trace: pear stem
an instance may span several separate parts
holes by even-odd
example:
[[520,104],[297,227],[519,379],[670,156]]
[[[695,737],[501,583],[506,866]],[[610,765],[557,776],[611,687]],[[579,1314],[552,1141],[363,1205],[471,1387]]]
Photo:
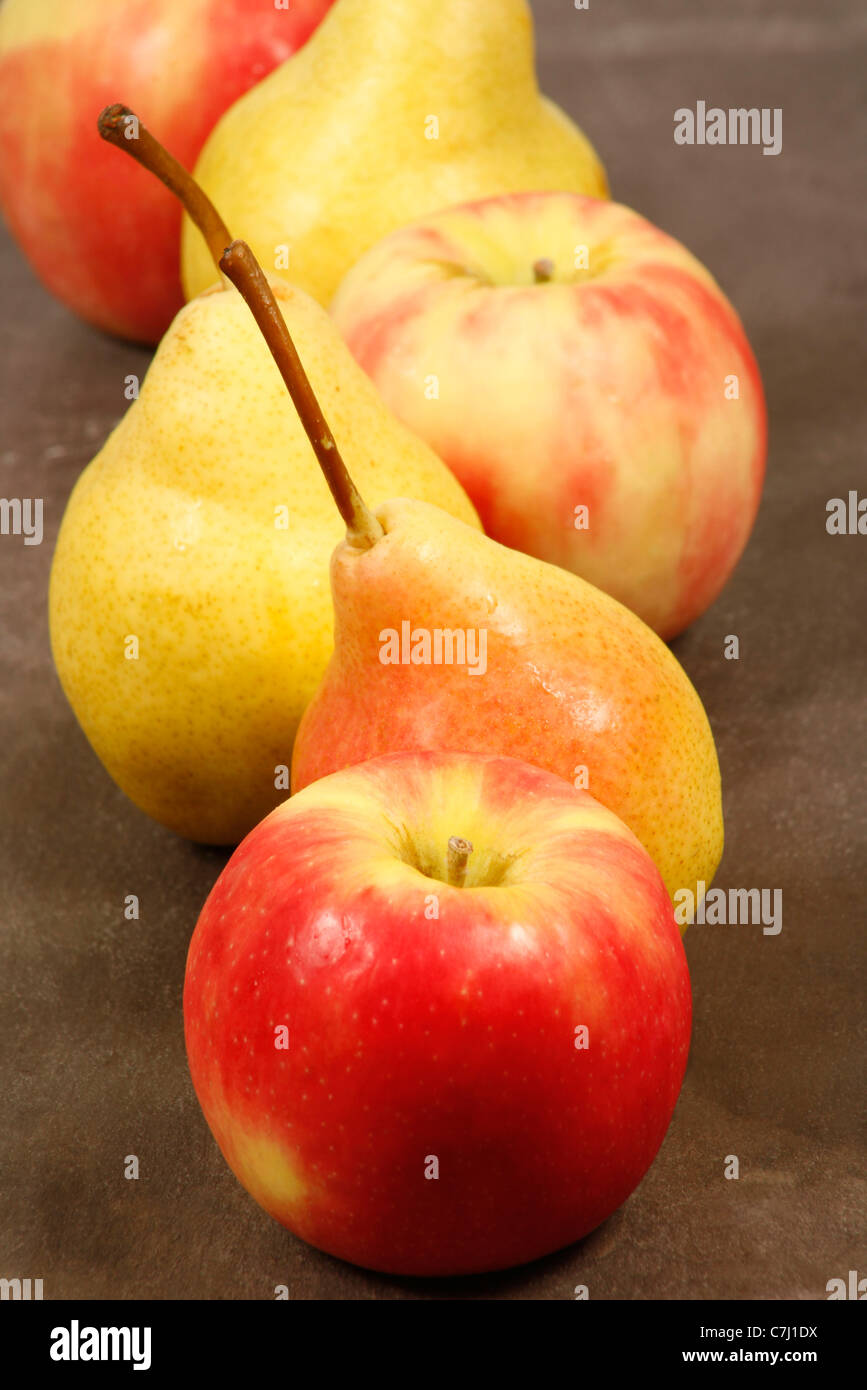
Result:
[[448,881],[452,886],[463,887],[465,883],[468,859],[473,850],[473,844],[462,837],[452,836],[448,842],[447,867]]
[[129,155],[160,180],[181,202],[202,234],[217,266],[224,250],[232,240],[231,235],[208,197],[188,172],[154,137],[127,106],[117,103],[104,108],[98,119],[98,130],[102,138]]
[[224,251],[219,263],[221,269],[243,296],[264,337],[286,385],[347,529],[347,541],[359,548],[370,548],[383,534],[382,527],[363,501],[348,471],[301,362],[275,296],[251,249],[244,241],[236,240]]
[[218,269],[223,272],[241,293],[253,315],[276,362],[347,529],[347,541],[359,548],[370,548],[383,534],[382,527],[361,497],[350,476],[303,367],[276,298],[254,254],[244,241],[233,240],[215,207],[194,179],[145,127],[128,107],[118,103],[105,108],[97,121],[100,136],[134,158],[177,196],[204,238]]

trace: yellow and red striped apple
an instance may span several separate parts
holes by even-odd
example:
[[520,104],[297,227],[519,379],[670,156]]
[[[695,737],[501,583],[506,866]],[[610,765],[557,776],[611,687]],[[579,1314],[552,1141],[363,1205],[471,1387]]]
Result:
[[235,1176],[267,1211],[307,1242],[354,1263],[399,1274],[442,1275],[505,1268],[580,1239],[618,1207],[641,1180],[662,1142],[680,1089],[689,1044],[691,999],[687,966],[670,899],[648,854],[616,815],[554,775],[511,758],[430,752],[389,754],[322,779],[277,808],[236,850],[203,908],[189,950],[184,995],[185,1032],[192,1079],[207,1121]]
[[712,277],[682,245],[624,206],[571,193],[517,193],[450,208],[390,235],[365,254],[343,280],[331,310],[353,353],[393,410],[447,462],[472,498],[488,534],[502,543],[573,571],[630,607],[663,637],[672,637],[702,613],[718,595],[746,544],[758,508],[766,455],[766,414],[759,372],[739,319]]
[[171,136],[174,153],[190,168],[215,122],[232,103],[303,44],[333,0],[295,0],[285,9],[267,0],[53,0],[3,0],[0,17],[0,204],[13,233],[45,286],[84,319],[108,331],[137,340],[157,342],[184,302],[179,273],[181,208],[172,195],[132,162],[120,162],[96,134],[95,114],[119,96],[146,111],[154,132]]

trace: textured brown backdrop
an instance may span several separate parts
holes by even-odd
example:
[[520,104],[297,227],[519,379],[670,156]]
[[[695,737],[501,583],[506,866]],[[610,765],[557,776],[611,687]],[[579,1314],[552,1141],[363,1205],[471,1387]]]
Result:
[[[82,736],[54,678],[47,641],[46,586],[54,538],[70,488],[124,408],[124,375],[144,372],[148,354],[88,330],[42,292],[5,236],[0,247],[2,402],[0,493],[46,498],[46,536],[41,548],[0,536],[2,924],[0,928],[0,1182],[0,1275],[43,1278],[45,1297],[270,1298],[279,1282],[296,1298],[570,1298],[575,1283],[587,1283],[592,1298],[824,1298],[827,1280],[857,1267],[865,1275],[863,1146],[866,537],[831,537],[825,531],[825,501],[866,485],[863,338],[865,214],[860,188],[864,146],[864,20],[859,0],[594,1],[581,13],[567,0],[535,0],[542,86],[586,128],[608,167],[615,196],[681,239],[712,269],[741,312],[763,371],[772,423],[769,475],[757,529],[736,575],[718,604],[674,645],[708,707],[720,749],[728,842],[718,885],[783,889],[783,932],[768,938],[756,927],[693,927],[686,937],[695,995],[694,1041],[684,1090],[658,1162],[625,1207],[585,1242],[510,1274],[439,1283],[376,1276],[340,1263],[296,1241],[254,1205],[224,1165],[200,1114],[185,1068],[180,1001],[186,948],[194,920],[225,856],[183,843],[139,814],[107,778]],[[783,108],[783,153],[767,158],[759,148],[675,147],[672,112],[696,103]],[[123,920],[124,895],[140,895],[141,921]],[[140,1156],[141,1180],[123,1180],[123,1157]],[[722,659],[725,635],[740,636],[740,661]],[[722,1179],[725,1155],[740,1156],[740,1181]]]

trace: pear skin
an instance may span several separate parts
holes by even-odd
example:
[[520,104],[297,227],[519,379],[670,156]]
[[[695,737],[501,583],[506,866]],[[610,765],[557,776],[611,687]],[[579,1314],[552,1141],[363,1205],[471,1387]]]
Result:
[[[376,510],[386,534],[366,551],[342,543],[332,557],[331,578],[335,615],[335,649],[321,686],[303,718],[295,744],[292,775],[293,791],[344,767],[386,752],[434,749],[507,755],[524,759],[585,788],[625,822],[653,857],[670,894],[711,882],[722,854],[723,832],[719,767],[713,737],[700,698],[673,654],[648,626],[616,601],[569,572],[504,547],[437,508],[412,500],[392,500]],[[463,631],[468,661],[448,661],[461,653],[453,634]]]
[[[91,745],[113,778],[141,809],[186,838],[234,845],[289,792],[286,775],[298,722],[325,669],[332,645],[332,608],[328,580],[329,557],[345,530],[305,433],[261,333],[236,289],[216,287],[181,310],[155,355],[139,396],[73,490],[60,530],[51,575],[49,604],[52,649],[61,684]],[[395,420],[352,358],[324,310],[304,293],[275,280],[273,289],[354,476],[374,503],[408,491],[477,525],[474,510],[456,480],[430,449]]]
[[[232,106],[215,126],[197,162],[194,175],[239,237],[245,238],[265,268],[288,264],[290,278],[327,306],[345,273],[364,251],[391,231],[441,207],[495,194],[529,190],[561,190],[607,197],[606,175],[588,140],[560,109],[540,95],[535,74],[532,16],[525,0],[442,0],[432,5],[408,0],[338,0],[306,45]],[[214,265],[200,234],[186,217],[182,237],[182,281],[188,298],[215,281]]]

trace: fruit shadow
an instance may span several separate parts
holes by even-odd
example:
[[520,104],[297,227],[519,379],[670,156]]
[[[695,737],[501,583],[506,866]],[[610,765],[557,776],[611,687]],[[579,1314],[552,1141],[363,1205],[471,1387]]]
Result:
[[492,1299],[514,1298],[547,1300],[553,1296],[551,1291],[563,1285],[563,1297],[572,1300],[576,1286],[587,1282],[586,1271],[608,1253],[616,1243],[624,1212],[619,1209],[581,1240],[537,1259],[499,1271],[458,1276],[409,1276],[381,1274],[377,1276],[383,1285],[412,1297],[428,1299]]

